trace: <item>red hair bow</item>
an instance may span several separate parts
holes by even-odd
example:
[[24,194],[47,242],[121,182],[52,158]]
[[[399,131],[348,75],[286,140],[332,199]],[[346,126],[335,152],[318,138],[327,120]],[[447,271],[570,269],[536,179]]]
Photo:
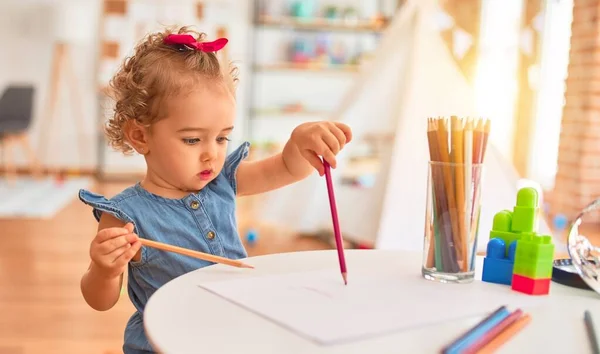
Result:
[[214,41],[210,42],[200,42],[195,39],[192,35],[186,34],[170,34],[164,39],[164,43],[168,45],[178,44],[183,45],[205,52],[216,52],[222,49],[229,41],[225,38],[220,38]]

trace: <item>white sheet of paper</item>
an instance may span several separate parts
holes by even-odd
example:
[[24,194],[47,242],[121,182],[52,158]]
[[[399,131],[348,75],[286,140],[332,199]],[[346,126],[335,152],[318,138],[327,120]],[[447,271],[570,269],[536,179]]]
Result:
[[535,305],[542,305],[548,297],[544,296],[532,296],[512,291],[510,287],[477,281],[467,284],[443,284],[425,280],[418,274],[408,275],[393,271],[375,274],[355,271],[349,273],[348,286],[344,285],[339,272],[329,270],[254,277],[205,283],[198,286],[297,333],[304,337],[325,345],[350,341],[479,315],[484,316],[505,304],[510,310]]

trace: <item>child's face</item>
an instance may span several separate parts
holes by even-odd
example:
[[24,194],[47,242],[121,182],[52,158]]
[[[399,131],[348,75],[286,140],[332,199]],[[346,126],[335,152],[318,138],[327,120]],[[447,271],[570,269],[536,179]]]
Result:
[[171,98],[167,102],[167,117],[153,124],[147,139],[147,144],[149,152],[146,156],[148,168],[148,174],[152,174],[157,183],[161,183],[166,187],[175,188],[186,191],[193,191],[200,190],[221,172],[226,157],[228,138],[233,128],[235,117],[235,100],[225,88],[213,86],[196,90],[189,94]]

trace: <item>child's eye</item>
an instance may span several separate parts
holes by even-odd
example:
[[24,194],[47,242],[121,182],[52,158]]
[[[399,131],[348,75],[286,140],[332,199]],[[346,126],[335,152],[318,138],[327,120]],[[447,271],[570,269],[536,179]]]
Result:
[[220,137],[216,139],[218,140],[217,141],[220,143],[224,143],[226,141],[230,141],[230,139],[226,137]]
[[183,138],[182,140],[185,144],[192,145],[193,145],[199,142],[201,140],[197,138]]

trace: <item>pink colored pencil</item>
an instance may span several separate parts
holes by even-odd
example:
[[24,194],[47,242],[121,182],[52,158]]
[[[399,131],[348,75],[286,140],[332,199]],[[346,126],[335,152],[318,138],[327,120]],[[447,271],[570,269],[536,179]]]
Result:
[[341,273],[344,281],[345,285],[347,285],[347,271],[345,261],[344,251],[341,233],[340,230],[337,210],[331,175],[330,167],[329,162],[323,161],[326,180],[332,217],[335,238],[337,250]]

